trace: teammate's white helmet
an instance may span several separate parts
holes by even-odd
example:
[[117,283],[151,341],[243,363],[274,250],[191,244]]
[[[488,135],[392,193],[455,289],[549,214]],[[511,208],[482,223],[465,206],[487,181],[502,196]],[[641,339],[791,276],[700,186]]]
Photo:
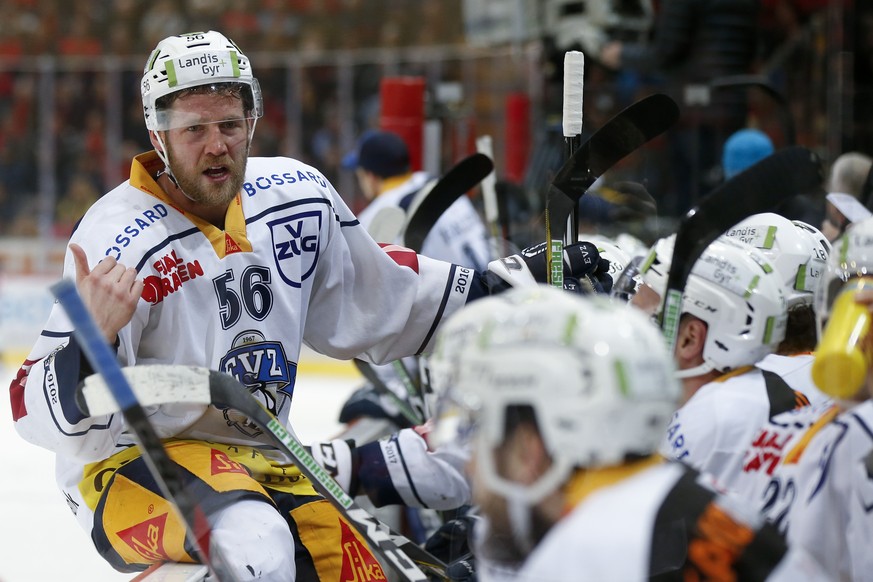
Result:
[[[541,285],[536,287],[518,288],[477,302],[448,321],[439,333],[432,364],[454,369],[453,386],[437,388],[468,416],[459,424],[458,435],[475,435],[476,467],[491,489],[517,501],[533,504],[562,484],[575,467],[600,467],[620,464],[630,455],[648,455],[655,452],[676,405],[680,390],[674,376],[674,365],[658,328],[642,313],[597,296],[579,296]],[[507,411],[514,406],[530,406],[553,465],[536,483],[522,488],[502,478],[494,467],[492,450],[504,441]],[[444,417],[441,411],[437,418],[437,431]],[[440,405],[440,411],[453,408]]]
[[[707,335],[703,352],[704,365],[681,371],[679,377],[691,377],[704,374],[712,370],[723,372],[745,365],[752,365],[776,349],[785,336],[787,314],[781,278],[761,252],[749,245],[732,238],[721,237],[708,246],[693,266],[683,294],[682,312],[693,315],[707,323]],[[644,265],[642,273],[643,281],[661,296],[662,305],[672,258],[674,237],[657,241]]]
[[[698,373],[714,370],[725,372],[741,366],[754,364],[776,349],[785,336],[787,316],[781,278],[759,251],[750,245],[723,237],[710,244],[692,268],[683,297],[682,312],[691,314],[706,322],[708,329],[703,354],[705,363]],[[683,370],[683,375],[690,375],[691,371]]]
[[779,273],[783,281],[787,307],[804,304],[810,306],[813,302],[813,292],[824,270],[828,255],[831,247],[825,236],[815,227],[800,221],[793,221],[774,213],[761,213],[750,216],[727,231],[725,235],[750,244],[760,250]]
[[258,82],[253,76],[249,60],[232,41],[219,32],[207,31],[169,37],[159,42],[146,63],[141,83],[141,90],[146,127],[150,130],[165,130],[184,122],[174,121],[161,110],[159,100],[172,93],[197,86],[230,83],[239,83],[245,91],[242,95],[246,108],[246,117],[260,118],[263,113],[263,102]]
[[660,296],[662,301],[666,292],[669,272],[673,253],[676,235],[672,235],[657,240],[651,248],[640,266],[640,274],[643,283],[647,285]]
[[852,224],[841,237],[834,242],[833,249],[826,264],[824,273],[815,291],[815,309],[819,339],[823,336],[823,328],[829,317],[833,303],[845,283],[852,279],[860,277],[873,277],[873,217]]

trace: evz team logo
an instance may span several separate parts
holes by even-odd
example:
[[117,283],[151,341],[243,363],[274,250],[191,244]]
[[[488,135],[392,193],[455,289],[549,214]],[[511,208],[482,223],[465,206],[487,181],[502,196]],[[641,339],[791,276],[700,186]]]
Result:
[[[238,379],[275,416],[286,401],[292,397],[296,372],[296,365],[288,361],[281,343],[266,340],[263,334],[255,330],[248,330],[237,335],[231,348],[219,363],[220,370]],[[230,409],[225,409],[223,413],[229,426],[233,426],[249,437],[255,437],[263,433],[261,429],[255,426],[245,417]]]
[[300,213],[273,221],[268,223],[272,236],[274,255],[279,274],[286,283],[293,287],[300,288],[302,284],[314,271],[319,256],[319,234],[322,223],[322,215],[320,211],[315,210]]

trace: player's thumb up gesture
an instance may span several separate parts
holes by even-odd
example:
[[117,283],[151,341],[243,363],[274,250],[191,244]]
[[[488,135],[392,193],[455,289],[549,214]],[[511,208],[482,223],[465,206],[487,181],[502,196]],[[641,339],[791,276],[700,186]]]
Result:
[[125,266],[112,257],[106,257],[90,269],[85,251],[78,245],[73,243],[69,246],[75,262],[77,288],[85,304],[107,341],[112,345],[116,340],[117,334],[132,318],[143,290],[143,281],[136,278],[136,270]]

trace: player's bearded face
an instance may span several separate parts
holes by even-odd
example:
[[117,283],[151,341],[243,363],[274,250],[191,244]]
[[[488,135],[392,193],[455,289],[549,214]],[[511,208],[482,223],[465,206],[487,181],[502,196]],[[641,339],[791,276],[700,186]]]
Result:
[[248,155],[250,120],[244,119],[240,100],[232,97],[211,95],[192,95],[178,100],[174,107],[189,115],[194,115],[200,123],[194,123],[168,131],[165,140],[170,168],[180,187],[187,197],[197,203],[207,206],[225,206],[235,197],[242,187]]

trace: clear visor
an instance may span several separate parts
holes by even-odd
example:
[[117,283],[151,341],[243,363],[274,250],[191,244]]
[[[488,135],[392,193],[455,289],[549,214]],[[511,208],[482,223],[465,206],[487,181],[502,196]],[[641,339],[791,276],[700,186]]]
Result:
[[241,91],[250,91],[252,95],[238,96],[222,92],[226,89],[226,84],[221,83],[207,86],[199,86],[195,88],[206,93],[214,93],[217,98],[224,96],[228,99],[241,99],[244,104],[248,102],[252,108],[248,115],[234,116],[223,118],[211,118],[203,112],[180,111],[172,106],[164,109],[156,109],[154,113],[153,129],[157,131],[166,131],[213,124],[224,124],[230,126],[236,125],[244,127],[250,127],[254,125],[254,121],[263,116],[263,101],[259,85],[256,79],[252,79],[251,85],[245,84]]
[[202,115],[196,114],[178,115],[174,123],[169,125],[166,131],[172,131],[172,143],[179,145],[197,145],[220,140],[230,149],[247,143],[250,139],[254,128],[255,118],[241,118],[214,120],[204,119]]

